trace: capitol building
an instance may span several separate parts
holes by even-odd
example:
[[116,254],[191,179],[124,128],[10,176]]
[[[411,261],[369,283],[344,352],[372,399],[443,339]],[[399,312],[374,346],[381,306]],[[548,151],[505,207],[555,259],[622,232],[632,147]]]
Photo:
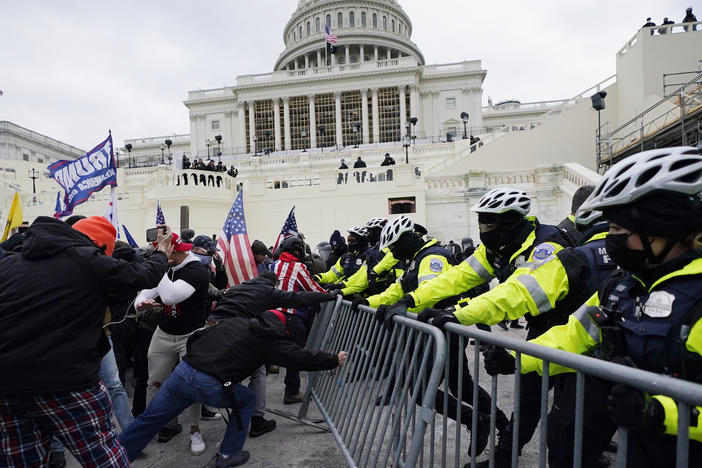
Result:
[[[685,29],[681,24],[640,30],[616,51],[616,73],[583,91],[541,102],[525,103],[515,100],[483,104],[483,85],[487,72],[479,59],[443,64],[427,64],[419,45],[412,41],[413,23],[396,0],[301,0],[282,30],[284,47],[269,73],[237,76],[231,86],[188,92],[184,104],[189,111],[190,135],[133,137],[118,145],[119,220],[143,243],[145,230],[154,224],[157,199],[174,230],[188,227],[205,234],[218,233],[238,190],[244,190],[244,206],[250,238],[272,244],[291,207],[295,204],[298,225],[311,244],[326,240],[334,229],[344,229],[377,216],[391,217],[403,212],[428,228],[429,235],[445,241],[478,236],[476,218],[469,209],[484,192],[500,185],[524,189],[533,197],[532,211],[542,222],[556,223],[569,214],[570,198],[578,186],[594,183],[610,163],[641,149],[678,144],[699,144],[702,131],[702,27]],[[53,213],[58,185],[47,177],[46,166],[54,160],[79,158],[84,151],[5,121],[0,123],[0,222],[4,223],[14,191],[20,192],[26,220]],[[183,157],[210,159],[238,169],[238,176],[182,168]],[[109,191],[101,191],[75,210],[79,214],[102,214]],[[606,93],[604,109],[594,110],[591,95]],[[325,25],[337,37],[332,54],[325,38]],[[379,165],[388,152],[398,164],[389,168]],[[368,165],[364,170],[352,169],[358,157]],[[343,158],[350,169],[338,169]]]

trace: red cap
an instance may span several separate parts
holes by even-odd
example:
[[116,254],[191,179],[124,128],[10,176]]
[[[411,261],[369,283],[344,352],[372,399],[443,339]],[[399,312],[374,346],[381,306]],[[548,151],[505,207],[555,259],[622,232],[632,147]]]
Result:
[[171,243],[174,251],[183,252],[190,251],[193,246],[191,243],[187,243],[183,242],[177,234],[172,233]]

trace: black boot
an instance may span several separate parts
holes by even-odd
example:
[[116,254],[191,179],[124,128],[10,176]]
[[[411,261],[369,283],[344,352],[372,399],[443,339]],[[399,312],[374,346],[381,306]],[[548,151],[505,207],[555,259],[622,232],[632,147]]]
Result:
[[267,420],[260,416],[253,416],[251,420],[249,436],[253,438],[258,437],[262,435],[275,429],[277,424],[275,420]]
[[[481,455],[485,449],[489,441],[490,429],[490,419],[489,415],[484,415],[479,413],[478,415],[477,434],[475,435],[476,447],[476,457]],[[468,432],[472,427],[472,421],[468,421],[466,424]],[[472,453],[472,442],[468,450],[468,456],[470,457]]]

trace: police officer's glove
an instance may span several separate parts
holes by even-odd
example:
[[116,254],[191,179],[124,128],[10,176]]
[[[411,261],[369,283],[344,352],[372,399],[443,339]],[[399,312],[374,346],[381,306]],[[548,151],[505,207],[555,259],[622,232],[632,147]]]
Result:
[[363,296],[359,294],[354,294],[351,307],[352,311],[357,313],[359,311],[359,307],[360,305],[369,306],[369,304],[368,300],[363,297]]
[[630,387],[624,384],[616,384],[610,391],[607,401],[607,407],[610,418],[616,425],[626,427],[646,429],[662,429],[665,414],[662,406],[660,402],[641,390]]
[[325,285],[325,287],[327,290],[328,291],[337,291],[342,289],[346,286],[342,283],[337,283],[333,284],[329,284]]
[[405,315],[409,307],[414,307],[414,301],[411,296],[407,295],[391,306],[386,305],[382,305],[377,308],[375,317],[377,321],[385,323],[388,328],[392,328],[393,323],[392,318],[395,315]]
[[444,315],[440,315],[434,318],[431,323],[434,326],[442,330],[444,330],[445,325],[448,323],[453,323],[458,324],[459,322],[458,318],[452,313],[445,313]]
[[507,375],[514,374],[515,370],[515,357],[500,347],[494,346],[484,353],[484,366],[487,373],[492,376],[500,374]]
[[417,317],[418,321],[425,323],[429,323],[429,320],[434,319],[439,316],[446,315],[451,313],[449,310],[445,309],[429,308],[425,308],[419,313]]

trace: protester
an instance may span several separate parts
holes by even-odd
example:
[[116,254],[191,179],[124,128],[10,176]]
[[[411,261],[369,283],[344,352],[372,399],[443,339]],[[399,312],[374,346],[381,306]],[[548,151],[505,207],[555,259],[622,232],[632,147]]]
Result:
[[0,263],[0,370],[5,377],[0,382],[0,425],[3,433],[0,466],[42,466],[47,464],[51,436],[57,436],[82,466],[129,467],[125,450],[118,444],[110,419],[110,400],[105,386],[98,377],[101,358],[109,349],[109,343],[102,329],[109,294],[120,294],[157,284],[167,268],[167,256],[172,250],[169,237],[159,234],[156,251],[143,263],[130,263],[112,258],[116,232],[111,223],[101,217],[89,217],[83,224],[85,234],[52,217],[38,217],[27,230],[21,253],[4,257]]
[[[152,400],[179,360],[185,355],[187,338],[196,330],[204,326],[209,279],[208,269],[190,252],[192,244],[182,242],[176,234],[172,234],[171,240],[173,248],[168,260],[170,268],[155,288],[141,291],[135,300],[135,307],[138,312],[163,305],[164,310],[150,344],[148,356],[149,382],[147,393],[147,401]],[[203,453],[206,449],[199,426],[201,411],[200,405],[196,404],[189,408],[187,414],[191,424],[190,448],[194,456]],[[161,431],[158,441],[167,442],[182,430],[179,424],[175,423]]]
[[260,274],[266,269],[270,269],[272,263],[269,257],[270,253],[263,242],[259,240],[255,240],[251,245],[251,249],[253,254],[257,269],[258,273]]
[[385,153],[384,159],[381,164],[382,167],[394,165],[396,164],[395,160],[391,157],[389,153]]

